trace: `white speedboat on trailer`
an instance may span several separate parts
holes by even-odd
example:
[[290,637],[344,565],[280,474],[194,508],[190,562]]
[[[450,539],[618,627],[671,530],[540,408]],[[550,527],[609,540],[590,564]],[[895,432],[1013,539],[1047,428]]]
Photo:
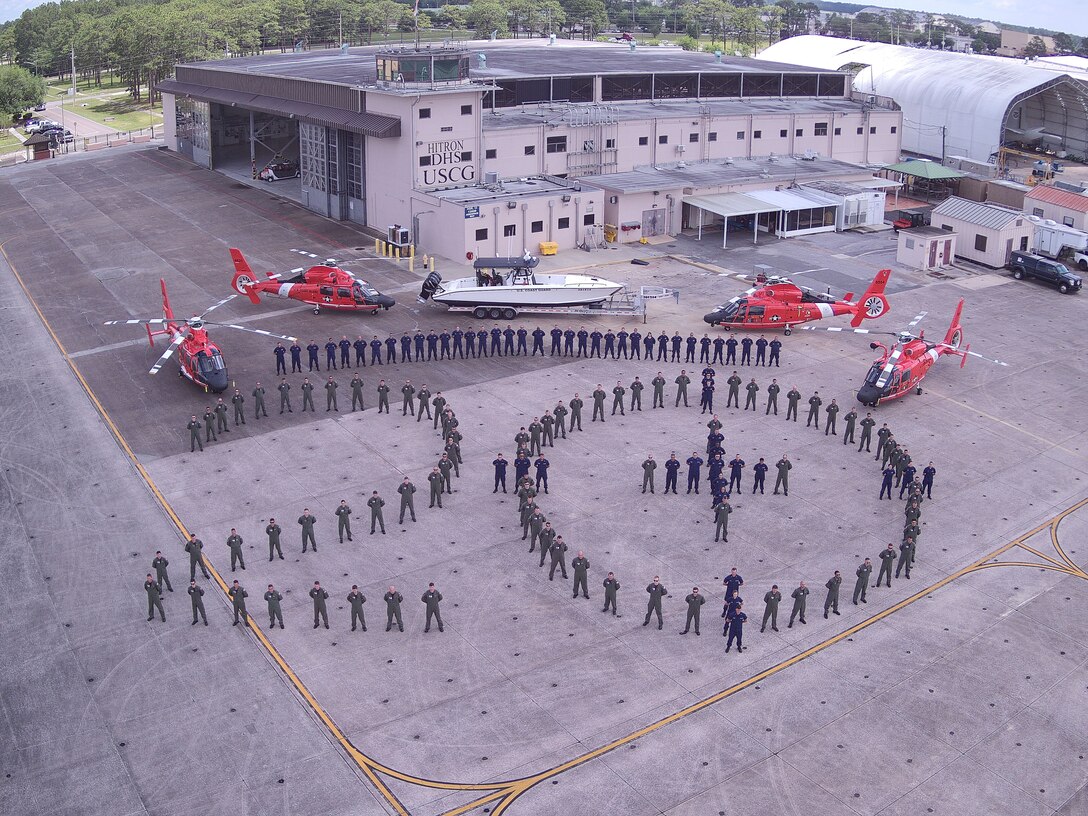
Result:
[[521,257],[503,257],[479,258],[474,261],[475,276],[444,281],[437,273],[431,273],[424,282],[417,300],[422,303],[429,299],[446,306],[472,310],[476,319],[512,319],[518,311],[546,308],[586,307],[606,301],[622,289],[624,285],[591,275],[573,274],[545,274],[535,272],[540,259],[527,253]]

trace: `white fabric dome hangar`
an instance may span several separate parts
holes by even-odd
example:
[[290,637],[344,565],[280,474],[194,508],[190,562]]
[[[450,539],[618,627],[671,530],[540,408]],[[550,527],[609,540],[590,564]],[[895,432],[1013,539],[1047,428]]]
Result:
[[1082,158],[1088,155],[1088,85],[1071,75],[1042,70],[1018,60],[811,35],[782,40],[760,53],[759,59],[827,69],[856,71],[852,86],[856,93],[892,98],[903,110],[902,146],[904,151],[937,158],[957,154],[985,162],[1004,145],[1015,143],[1038,144]]

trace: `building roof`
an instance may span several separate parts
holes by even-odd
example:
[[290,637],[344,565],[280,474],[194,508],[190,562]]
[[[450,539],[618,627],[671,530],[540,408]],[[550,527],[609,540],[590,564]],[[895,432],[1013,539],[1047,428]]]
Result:
[[992,204],[976,202],[954,196],[947,199],[932,211],[934,216],[939,215],[984,228],[998,230],[1003,228],[1012,222],[1024,219],[1024,214],[1018,211]]
[[1088,213],[1088,195],[1064,191],[1048,185],[1037,185],[1026,194],[1025,198],[1044,202],[1079,212]]
[[1088,103],[1088,87],[1066,73],[1038,70],[1021,61],[838,38],[807,35],[785,39],[764,50],[758,58],[831,69],[861,66],[852,82],[855,92],[893,98],[904,111],[903,150],[928,156],[959,154],[984,161],[1001,146],[1009,110],[1027,98],[1059,85],[1071,92],[1062,105],[1072,117],[1067,128],[1077,133],[1086,114],[1081,102]]
[[853,179],[863,179],[871,175],[871,171],[863,167],[836,160],[822,159],[811,161],[790,157],[718,160],[642,167],[626,172],[584,177],[584,181],[613,192],[628,193],[687,188],[693,193],[699,190],[708,191],[746,184],[765,182],[766,186],[791,185],[832,176]]
[[905,175],[932,180],[938,180],[963,178],[966,174],[932,161],[920,161],[914,160],[901,162],[885,166],[883,170],[901,173]]

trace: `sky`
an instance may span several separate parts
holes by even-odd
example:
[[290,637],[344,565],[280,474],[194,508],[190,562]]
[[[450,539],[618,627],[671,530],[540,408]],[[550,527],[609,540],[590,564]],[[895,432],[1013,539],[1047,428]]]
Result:
[[[945,13],[1028,26],[1047,28],[1082,36],[1088,35],[1088,13],[1084,12],[1084,0],[898,0],[893,4],[898,7],[935,13]],[[24,10],[41,4],[42,0],[0,0],[0,23],[17,18]],[[882,5],[879,0],[873,5]],[[857,3],[866,0],[852,0]]]

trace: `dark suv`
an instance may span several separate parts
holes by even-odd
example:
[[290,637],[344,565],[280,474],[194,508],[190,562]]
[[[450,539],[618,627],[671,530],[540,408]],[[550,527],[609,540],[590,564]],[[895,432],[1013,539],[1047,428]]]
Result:
[[1080,290],[1082,285],[1081,277],[1071,272],[1061,263],[1039,256],[1024,252],[1013,251],[1008,265],[1015,279],[1021,280],[1027,277],[1033,277],[1056,286],[1060,292],[1064,294]]

